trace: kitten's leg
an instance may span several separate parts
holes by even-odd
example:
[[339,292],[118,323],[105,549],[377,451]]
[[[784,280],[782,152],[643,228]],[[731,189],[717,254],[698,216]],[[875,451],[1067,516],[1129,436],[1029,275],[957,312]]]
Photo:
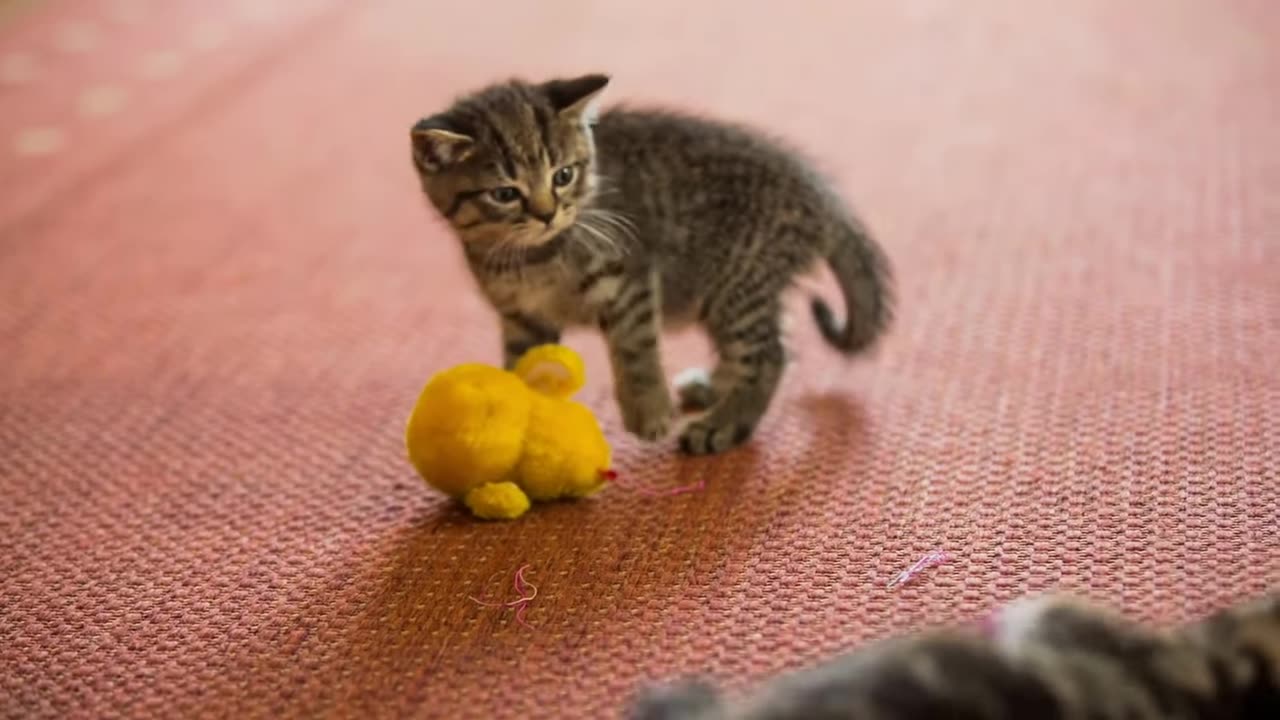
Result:
[[659,346],[661,300],[658,279],[651,273],[642,278],[623,278],[614,294],[602,310],[600,321],[609,349],[615,384],[615,391],[626,429],[640,438],[651,441],[665,437],[673,417],[672,405],[660,359]]
[[560,329],[518,313],[507,313],[502,315],[502,332],[504,367],[508,369],[513,368],[516,362],[529,350],[540,345],[559,343],[561,334]]
[[719,357],[719,362],[712,375],[707,391],[715,400],[707,414],[689,425],[681,435],[680,444],[683,451],[692,454],[705,454],[721,452],[744,442],[750,437],[770,404],[779,383],[785,363],[785,352],[781,341],[780,308],[776,298],[754,295],[736,298],[707,316],[707,326]]

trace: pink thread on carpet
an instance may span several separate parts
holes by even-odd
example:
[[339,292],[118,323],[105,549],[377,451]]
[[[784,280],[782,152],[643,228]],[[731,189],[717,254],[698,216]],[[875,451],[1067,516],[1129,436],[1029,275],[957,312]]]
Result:
[[665,488],[658,487],[651,484],[628,480],[620,480],[618,473],[613,470],[601,471],[601,475],[605,480],[610,481],[625,489],[647,497],[671,497],[684,494],[705,490],[705,480],[701,479],[688,485]]
[[928,553],[910,567],[897,575],[886,587],[890,589],[908,583],[917,575],[923,571],[949,561],[953,558],[944,551],[935,549]]
[[529,604],[538,595],[538,588],[525,578],[525,573],[531,566],[527,564],[522,566],[515,572],[513,584],[516,592],[521,596],[511,601],[503,601],[483,600],[474,596],[468,596],[470,600],[482,607],[514,608],[517,622],[524,627],[533,628],[525,620]]

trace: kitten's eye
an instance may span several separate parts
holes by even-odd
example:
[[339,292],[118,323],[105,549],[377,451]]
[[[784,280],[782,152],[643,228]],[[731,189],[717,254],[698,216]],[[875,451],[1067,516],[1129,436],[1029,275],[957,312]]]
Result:
[[553,183],[558,187],[562,187],[566,186],[572,182],[576,175],[576,169],[572,166],[566,166],[558,169],[553,176]]
[[502,204],[508,204],[514,202],[520,198],[520,194],[519,190],[511,186],[504,186],[490,190],[488,195],[496,202]]

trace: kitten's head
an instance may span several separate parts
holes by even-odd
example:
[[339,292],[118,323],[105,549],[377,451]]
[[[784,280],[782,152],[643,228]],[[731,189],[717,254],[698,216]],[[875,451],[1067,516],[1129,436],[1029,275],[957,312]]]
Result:
[[609,81],[605,75],[591,75],[536,84],[514,81],[492,86],[460,99],[446,111],[420,120],[411,128],[412,156],[426,196],[464,242],[477,247],[500,242],[531,249],[547,242],[573,223],[595,190],[594,151],[591,129],[594,102]]

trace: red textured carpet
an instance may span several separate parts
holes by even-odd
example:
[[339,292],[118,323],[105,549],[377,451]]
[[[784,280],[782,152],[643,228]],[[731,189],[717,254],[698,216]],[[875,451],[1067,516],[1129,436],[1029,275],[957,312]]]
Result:
[[[638,681],[698,670],[738,685],[879,636],[976,615],[991,604],[1056,585],[1089,593],[1159,622],[1187,618],[1280,584],[1280,50],[1280,6],[1265,0],[998,0],[810,3],[542,2],[248,2],[44,0],[0,12],[0,717],[12,718],[369,716],[443,718],[611,717]],[[454,245],[422,207],[407,155],[407,126],[462,89],[499,76],[611,71],[613,97],[663,102],[769,126],[816,155],[880,234],[901,278],[901,318],[878,356],[849,365],[824,350],[806,316],[797,314],[792,342],[799,360],[754,444],[718,459],[685,460],[622,435],[599,340],[573,336],[593,375],[585,398],[603,417],[624,475],[662,485],[706,480],[704,492],[654,500],[615,487],[587,502],[546,507],[515,524],[476,524],[423,486],[402,457],[402,423],[425,378],[453,362],[497,358],[496,329],[462,272]],[[522,628],[512,615],[472,604],[527,562],[540,592]],[[933,546],[956,557],[899,590],[884,584]],[[702,362],[703,345],[685,338],[672,345],[671,369]]]

